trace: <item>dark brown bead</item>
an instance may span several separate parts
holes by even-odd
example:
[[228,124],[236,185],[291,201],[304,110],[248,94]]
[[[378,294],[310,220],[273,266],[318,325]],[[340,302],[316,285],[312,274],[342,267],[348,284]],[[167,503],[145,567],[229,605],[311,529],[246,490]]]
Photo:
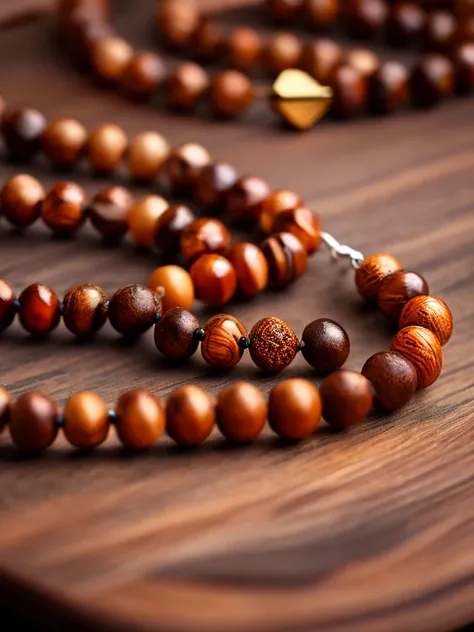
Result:
[[158,294],[146,287],[139,285],[128,285],[118,290],[110,299],[108,314],[109,320],[112,326],[120,333],[125,336],[133,337],[143,333],[149,329],[156,321],[157,314],[161,314],[161,302]]
[[225,39],[221,23],[216,20],[208,18],[203,18],[200,22],[194,34],[190,45],[193,55],[196,59],[205,63],[211,63],[217,61],[220,57],[224,47],[224,43]]
[[69,235],[75,232],[82,224],[85,218],[84,210],[87,203],[87,197],[85,191],[77,184],[70,182],[61,182],[54,185],[47,194],[43,202],[41,210],[41,217],[46,225],[57,234],[65,235]]
[[425,50],[432,52],[437,52],[445,54],[449,54],[455,42],[458,30],[458,21],[451,12],[439,10],[440,11],[431,11],[428,15],[423,34],[424,44]]
[[237,284],[237,278],[234,268],[228,259],[220,255],[214,254],[204,254],[195,261],[190,268],[190,272],[194,285],[197,298],[209,305],[219,306],[228,302],[233,296],[236,290]]
[[345,330],[336,322],[332,320],[322,318],[314,321],[307,325],[303,331],[302,340],[304,344],[302,351],[304,357],[309,364],[321,373],[332,372],[342,367],[348,358],[350,351],[350,343],[349,338]]
[[378,407],[390,411],[399,409],[403,406],[411,399],[417,388],[417,374],[413,364],[406,359],[403,355],[393,351],[385,351],[374,354],[366,361],[361,372],[372,384],[375,391],[374,400],[374,404]]
[[421,295],[413,298],[407,303],[400,314],[399,323],[399,329],[409,326],[420,326],[429,329],[436,335],[442,347],[450,340],[453,330],[453,319],[452,314],[449,308],[443,300],[435,296]]
[[135,53],[125,68],[121,80],[121,85],[127,94],[134,97],[148,97],[152,95],[164,81],[166,73],[166,67],[162,59],[155,53],[148,51],[144,51]]
[[386,0],[349,0],[345,9],[345,14],[347,29],[350,35],[353,37],[364,39],[369,39],[374,37],[384,25],[388,16],[388,5]]
[[184,309],[178,308],[174,308],[165,312],[162,317],[155,326],[154,334],[154,338],[157,349],[166,357],[175,360],[182,360],[191,357],[196,351],[199,341],[196,335],[196,331],[199,327],[199,322],[194,314]]
[[279,232],[289,232],[296,236],[303,245],[307,253],[311,254],[318,249],[321,243],[321,223],[319,217],[309,209],[305,207],[298,208],[282,212],[277,215],[273,224],[272,231]]
[[341,12],[341,4],[340,0],[304,0],[304,14],[310,25],[314,27],[318,30],[324,30],[335,24],[339,17]]
[[270,393],[268,411],[268,417],[270,425],[274,432],[284,439],[292,441],[302,440],[311,436],[320,422],[322,409],[321,400],[319,393],[316,387],[308,381],[300,378],[294,378],[285,380],[274,386]]
[[5,388],[0,387],[0,433],[2,432],[9,419],[11,406],[13,402],[13,400],[11,396]]
[[262,50],[262,46],[260,37],[258,33],[255,29],[244,27],[240,27],[232,30],[226,39],[226,55],[229,66],[244,71],[251,69],[259,63]]
[[426,12],[417,2],[409,2],[401,1],[396,3],[391,7],[387,21],[387,38],[389,43],[394,46],[406,47],[419,40],[421,34],[425,27],[427,16]]
[[161,215],[156,224],[154,236],[155,246],[162,252],[164,256],[177,256],[180,249],[180,241],[183,230],[190,224],[195,221],[196,217],[189,207],[183,204],[172,205]]
[[97,192],[88,208],[88,215],[92,224],[105,240],[110,241],[118,241],[128,232],[128,223],[127,218],[134,201],[133,197],[128,190],[120,186],[113,186]]
[[229,232],[223,223],[217,219],[209,218],[200,218],[186,226],[181,235],[180,244],[181,253],[186,261],[190,263],[194,261],[204,254],[224,254],[229,248],[231,244],[231,237]]
[[41,207],[45,194],[44,189],[38,180],[27,174],[18,174],[8,179],[5,183],[0,193],[0,215],[3,215],[8,222],[17,227],[25,227],[34,223],[41,213]]
[[205,148],[200,145],[193,143],[188,143],[172,150],[162,166],[162,172],[170,187],[176,193],[185,193],[191,191],[194,187],[203,168],[211,162],[211,157]]
[[247,332],[245,328],[239,320],[232,316],[227,314],[217,314],[209,319],[203,327],[205,334],[201,344],[201,351],[203,359],[212,366],[222,369],[229,369],[235,366],[241,359],[243,352],[243,348],[239,342],[241,337],[247,337]]
[[388,114],[405,104],[408,94],[408,73],[406,67],[402,64],[396,61],[389,61],[381,64],[380,68],[369,78],[369,108],[372,113],[377,114]]
[[215,116],[227,118],[236,116],[240,114],[251,104],[254,99],[254,93],[252,84],[248,77],[239,71],[235,70],[224,70],[213,75],[210,85],[209,97],[211,108]]
[[200,65],[190,62],[185,62],[175,67],[168,77],[166,84],[166,96],[168,105],[173,109],[184,112],[189,111],[196,107],[206,94],[209,86],[209,77],[205,69]]
[[397,322],[404,307],[410,299],[416,296],[429,294],[428,284],[418,273],[402,270],[400,270],[388,275],[384,278],[380,284],[377,301],[380,311],[390,319]]
[[82,124],[73,119],[62,118],[55,121],[47,127],[41,138],[43,151],[51,163],[55,166],[61,168],[68,168],[76,164],[80,157],[85,146],[87,135],[86,130]]
[[260,178],[256,177],[247,176],[239,179],[230,190],[226,197],[226,212],[230,220],[235,223],[242,224],[252,224],[259,220],[261,214],[263,201],[266,199],[270,192],[270,188],[266,182]]
[[224,210],[226,195],[231,188],[235,183],[238,177],[236,169],[230,164],[226,162],[218,161],[205,166],[197,180],[194,192],[197,202],[207,209],[222,214]]
[[267,286],[268,278],[268,265],[262,250],[252,243],[244,242],[239,242],[230,249],[226,256],[234,267],[237,277],[238,288],[241,295],[247,298],[253,297]]
[[299,67],[302,53],[302,45],[300,39],[292,33],[281,32],[273,35],[268,41],[265,47],[264,58],[265,68],[273,75],[277,75],[286,69]]
[[33,158],[41,148],[41,137],[46,128],[46,121],[42,113],[37,110],[30,108],[18,108],[20,109],[9,110],[4,113],[1,124],[1,129],[9,156],[14,160],[27,161]]
[[385,253],[368,256],[362,263],[355,273],[355,280],[358,292],[362,298],[368,301],[373,301],[377,299],[381,282],[388,275],[400,269],[401,265],[394,257]]
[[320,387],[320,394],[323,405],[323,416],[327,423],[338,429],[343,429],[363,421],[371,409],[373,402],[373,390],[370,381],[360,373],[343,369],[339,369],[324,379]]
[[168,435],[181,446],[194,446],[200,444],[209,436],[213,429],[216,421],[214,400],[205,390],[193,385],[181,387],[173,392],[168,399],[166,409],[166,427]]
[[259,221],[262,231],[268,234],[274,231],[274,226],[277,216],[282,213],[288,211],[292,211],[304,205],[300,197],[292,191],[288,190],[277,190],[270,193],[265,199],[262,204]]
[[71,332],[77,336],[90,336],[101,329],[107,320],[108,302],[107,296],[102,289],[91,284],[84,284],[71,289],[65,295],[63,301],[63,319],[66,326]]
[[286,24],[299,16],[302,11],[304,0],[267,0],[266,3],[271,17],[278,23]]
[[88,450],[96,447],[103,443],[107,437],[110,427],[107,407],[103,399],[94,392],[90,391],[82,391],[73,394],[67,401],[64,408],[63,413],[64,420],[63,431],[66,438],[70,444],[77,448]]
[[300,64],[301,68],[325,86],[329,81],[336,68],[342,64],[343,60],[343,52],[341,46],[333,40],[330,39],[320,38],[306,44],[303,48]]
[[300,240],[293,234],[286,232],[281,232],[268,237],[261,245],[261,249],[268,263],[269,275],[270,284],[275,287],[285,287],[293,282],[297,279],[306,271],[307,265],[307,253]]
[[348,65],[340,65],[333,73],[329,82],[334,91],[332,110],[337,116],[345,118],[358,114],[365,108],[368,96],[368,83],[366,78],[358,71],[354,68]]
[[448,96],[453,92],[454,86],[454,70],[452,62],[442,55],[435,53],[423,55],[418,63],[413,70],[410,81],[411,93],[413,104],[418,107],[424,108],[431,107],[437,104],[443,97]]
[[264,395],[256,386],[247,382],[235,382],[219,392],[217,398],[216,409],[217,425],[224,437],[235,443],[248,443],[256,439],[263,430],[267,417],[267,405]]
[[277,318],[271,317],[267,317],[258,321],[253,327],[250,333],[250,342],[249,351],[252,359],[256,366],[265,371],[274,372],[280,371],[288,366],[293,360],[299,348],[299,341],[294,331],[283,321]]
[[165,412],[160,400],[152,394],[143,390],[135,389],[123,393],[118,399],[115,410],[116,414],[115,424],[118,437],[125,447],[135,450],[142,450],[150,448],[155,444],[163,433],[165,425]]
[[189,45],[200,22],[200,16],[199,11],[195,3],[191,0],[165,0],[157,4],[157,25],[160,33],[163,37],[168,45],[174,48],[182,49]]
[[377,54],[368,49],[360,48],[351,48],[346,54],[346,58],[345,60],[347,64],[357,70],[364,78],[369,79],[375,73],[376,73],[380,66],[380,60]]
[[6,329],[12,324],[16,314],[16,308],[15,304],[16,296],[12,287],[4,280],[0,280],[0,333]]
[[57,435],[56,415],[59,411],[50,398],[43,394],[31,392],[24,394],[10,405],[9,428],[12,440],[19,451],[26,454],[36,454],[51,446]]
[[55,292],[47,286],[40,284],[32,284],[22,291],[19,297],[19,319],[24,329],[34,336],[45,336],[55,329],[59,323],[60,319],[60,307],[59,300]]
[[413,364],[417,374],[417,388],[422,389],[428,387],[439,377],[442,366],[442,350],[440,342],[437,336],[431,331],[423,327],[415,326],[409,326],[402,329],[394,336],[391,346],[391,350],[400,353]]
[[452,60],[454,65],[456,77],[456,93],[464,95],[474,92],[474,41],[472,42],[466,42],[461,44],[454,49],[452,56]]

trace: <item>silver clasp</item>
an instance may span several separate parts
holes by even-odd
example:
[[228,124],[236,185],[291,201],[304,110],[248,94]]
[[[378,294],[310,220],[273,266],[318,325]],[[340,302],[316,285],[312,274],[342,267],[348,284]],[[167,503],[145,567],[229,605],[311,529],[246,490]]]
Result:
[[326,232],[322,232],[321,237],[323,241],[330,250],[331,257],[335,259],[348,258],[351,264],[355,269],[359,268],[364,260],[364,255],[360,252],[351,248],[350,246],[340,244],[333,236]]

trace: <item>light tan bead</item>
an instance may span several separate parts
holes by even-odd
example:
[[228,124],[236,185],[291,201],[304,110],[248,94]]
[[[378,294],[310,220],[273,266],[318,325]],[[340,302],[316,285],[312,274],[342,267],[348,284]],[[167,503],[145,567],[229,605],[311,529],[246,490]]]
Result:
[[93,44],[91,56],[93,68],[97,75],[102,79],[108,82],[117,82],[121,77],[125,69],[133,56],[133,50],[127,41],[122,38],[114,36],[109,36],[100,39]]
[[169,205],[167,201],[160,196],[150,195],[145,197],[134,205],[130,210],[128,217],[129,230],[136,245],[144,248],[153,248],[154,244],[154,235],[156,224],[161,215],[166,211]]
[[74,446],[83,449],[90,449],[99,445],[106,439],[109,429],[108,410],[103,400],[95,393],[91,391],[84,391],[73,394],[67,401],[63,412],[64,418],[64,433],[68,441]]
[[93,170],[104,175],[113,173],[119,165],[124,155],[127,148],[128,140],[124,131],[118,126],[114,124],[105,124],[99,126],[92,131],[87,142],[86,152],[89,163]]
[[162,298],[163,313],[177,307],[185,309],[190,309],[194,300],[194,286],[190,275],[184,268],[174,265],[167,265],[158,268],[153,271],[148,282],[148,287],[158,293]]
[[43,150],[47,157],[53,165],[60,167],[68,167],[72,166],[78,161],[85,146],[87,136],[87,132],[83,125],[76,120],[65,118],[61,118],[49,125],[43,134],[42,138]]
[[169,153],[169,145],[164,136],[157,132],[150,131],[141,133],[133,137],[128,147],[126,157],[126,163],[132,177],[138,180],[153,180],[157,175],[162,165]]

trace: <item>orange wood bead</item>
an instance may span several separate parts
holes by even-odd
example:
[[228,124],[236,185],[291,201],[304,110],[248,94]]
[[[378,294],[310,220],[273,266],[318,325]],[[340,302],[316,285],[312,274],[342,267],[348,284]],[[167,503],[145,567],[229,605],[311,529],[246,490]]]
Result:
[[243,348],[240,343],[240,337],[247,337],[247,331],[240,321],[234,317],[228,314],[217,314],[209,319],[205,324],[203,328],[205,333],[201,345],[201,351],[203,359],[212,366],[222,369],[229,369],[236,365],[241,359],[243,352]]
[[163,165],[162,172],[165,179],[174,193],[186,193],[194,189],[196,183],[203,168],[211,162],[211,157],[208,151],[200,145],[195,143],[187,143],[177,148],[172,150]]
[[195,3],[191,0],[165,0],[157,4],[157,25],[160,33],[166,41],[168,45],[178,49],[182,49],[190,44],[200,22],[200,13]]
[[154,335],[154,339],[157,349],[167,358],[174,360],[182,360],[191,357],[195,352],[199,343],[196,332],[199,327],[199,322],[194,314],[184,309],[178,308],[174,308],[164,313],[162,317],[155,326]]
[[372,50],[361,48],[354,48],[347,51],[345,60],[348,65],[354,68],[364,77],[368,80],[379,68],[381,63],[379,58]]
[[261,245],[261,249],[267,261],[269,272],[269,280],[271,285],[275,287],[284,287],[292,283],[296,280],[306,271],[307,265],[307,253],[300,240],[293,234],[286,232],[281,232],[268,237]]
[[417,374],[415,368],[411,362],[402,355],[394,351],[382,351],[371,356],[365,363],[361,372],[372,384],[375,391],[374,404],[380,408],[391,411],[399,409],[409,401],[415,392],[417,387]]
[[293,378],[282,381],[270,391],[268,410],[268,417],[270,425],[274,432],[284,439],[293,441],[302,440],[311,436],[321,420],[322,405],[320,396],[316,387],[308,381],[300,378]]
[[113,35],[109,35],[98,39],[92,46],[91,53],[91,61],[94,72],[98,77],[104,81],[112,83],[117,83],[121,78],[126,68],[133,56],[133,49],[127,41],[122,38]]
[[93,226],[102,236],[107,241],[114,242],[120,240],[127,232],[129,227],[128,220],[128,216],[134,200],[129,191],[123,187],[119,186],[113,186],[97,192],[88,208],[88,216]]
[[369,79],[369,108],[372,113],[377,114],[387,114],[392,112],[401,106],[406,102],[408,94],[408,73],[406,68],[403,64],[396,61],[388,61],[382,63],[379,68]]
[[170,150],[168,142],[160,133],[149,131],[135,135],[131,140],[126,153],[126,163],[132,177],[137,180],[145,181],[154,179],[158,174],[164,162],[168,156]]
[[184,112],[189,111],[196,107],[200,101],[204,98],[209,86],[209,76],[205,69],[200,65],[190,62],[184,62],[175,67],[168,77],[166,85],[166,96],[169,106],[173,109]]
[[41,206],[45,196],[45,190],[38,180],[27,174],[18,174],[8,179],[3,186],[0,193],[0,215],[3,215],[8,222],[17,227],[25,227],[32,224],[40,216],[41,210]]
[[211,108],[216,117],[230,118],[241,114],[253,101],[255,96],[252,83],[246,75],[236,70],[223,70],[213,75],[211,79],[209,91],[209,96]]
[[223,52],[225,37],[221,23],[217,20],[209,18],[203,18],[195,31],[190,45],[196,59],[206,63],[216,62],[220,57],[222,50]]
[[125,392],[118,399],[115,410],[116,414],[116,432],[123,445],[134,450],[142,450],[150,448],[155,444],[163,433],[165,426],[165,415],[164,408],[159,399],[147,391],[137,389]]
[[355,273],[355,280],[358,291],[362,298],[368,301],[375,301],[378,295],[380,284],[384,277],[391,273],[401,269],[401,265],[395,258],[388,254],[383,253],[369,256],[365,259]]
[[253,326],[249,336],[250,340],[249,351],[252,359],[256,366],[265,371],[272,372],[278,372],[287,367],[293,360],[299,348],[299,341],[294,331],[283,321],[274,317],[267,317],[260,320]]
[[301,68],[323,85],[327,85],[333,73],[343,62],[343,52],[341,46],[332,39],[323,38],[319,38],[306,44],[303,48],[300,64]]
[[6,329],[12,324],[16,314],[16,309],[15,304],[16,296],[12,287],[4,280],[0,280],[0,333]]
[[347,64],[342,64],[335,69],[330,78],[329,85],[333,88],[334,94],[331,112],[338,117],[343,118],[347,118],[361,113],[367,104],[368,92],[368,80],[355,68]]
[[156,292],[162,297],[163,313],[178,306],[184,309],[190,309],[194,300],[194,286],[190,275],[184,268],[174,265],[168,265],[157,268],[153,271],[148,281],[148,287]]
[[57,435],[58,429],[56,424],[57,408],[50,398],[43,394],[31,392],[22,395],[10,405],[9,422],[9,430],[13,442],[19,451],[26,454],[36,454],[51,446]]
[[254,28],[240,27],[232,30],[226,38],[226,49],[227,61],[230,66],[239,70],[246,71],[256,66],[259,62],[262,50],[262,44],[261,39],[257,31]]
[[221,221],[211,218],[201,218],[196,220],[184,228],[181,236],[180,243],[181,252],[185,260],[188,262],[194,261],[204,254],[224,254],[229,248],[231,244],[231,237],[229,231]]
[[64,422],[63,431],[65,436],[69,443],[75,447],[82,449],[91,449],[96,447],[103,443],[107,437],[110,426],[107,407],[103,400],[95,392],[89,391],[82,391],[74,394],[68,399],[63,410]]
[[183,204],[176,204],[168,207],[168,209],[161,215],[156,223],[154,231],[154,244],[161,252],[165,257],[177,256],[180,249],[180,241],[182,233],[186,227],[195,221],[196,217],[189,207]]
[[9,419],[11,406],[13,402],[13,399],[6,389],[0,386],[0,433],[2,432]]
[[453,331],[453,319],[451,311],[444,301],[438,297],[426,295],[421,295],[413,298],[407,303],[400,314],[399,323],[400,329],[413,325],[423,327],[432,331],[439,339],[441,346],[444,346],[449,340]]
[[260,227],[266,234],[270,234],[272,232],[274,223],[278,215],[284,212],[294,210],[304,205],[300,197],[295,192],[284,190],[278,190],[271,193],[263,200],[261,209],[260,220]]
[[299,67],[302,51],[302,44],[300,38],[293,34],[288,32],[280,32],[271,36],[266,45],[264,55],[265,66],[271,74],[276,75],[286,69]]
[[195,261],[190,268],[190,272],[194,285],[196,297],[209,305],[219,306],[224,304],[232,298],[236,290],[237,284],[237,277],[233,265],[227,259],[220,255],[214,254],[205,254]]
[[341,12],[341,4],[340,0],[305,0],[304,5],[304,12],[305,16],[311,25],[315,27],[319,30],[326,30],[334,24],[338,18]]
[[123,71],[120,81],[121,86],[126,93],[132,97],[143,98],[151,96],[165,80],[166,68],[162,59],[156,53],[149,51],[141,51],[134,54]]
[[303,245],[306,250],[307,254],[311,254],[318,249],[321,243],[321,223],[319,217],[314,213],[305,207],[301,207],[279,213],[276,217],[272,229],[273,232],[288,232],[296,236]]
[[158,221],[169,207],[168,203],[163,197],[155,195],[148,195],[134,204],[129,211],[127,219],[131,236],[136,245],[143,248],[152,249],[155,241],[155,232]]
[[67,168],[76,164],[80,158],[86,143],[87,137],[87,133],[85,128],[81,123],[76,120],[68,118],[62,118],[55,121],[48,126],[42,136],[42,142],[43,150],[49,161],[56,167],[63,168]]
[[238,289],[241,295],[247,298],[253,297],[267,286],[268,279],[268,265],[262,250],[252,243],[246,242],[240,242],[232,247],[226,255],[234,267],[237,277]]
[[214,402],[211,396],[202,389],[194,385],[190,385],[179,388],[172,393],[168,399],[166,409],[166,430],[170,437],[181,446],[196,446],[203,442],[210,434],[214,427],[216,419]]
[[394,336],[391,346],[391,350],[398,352],[411,362],[416,369],[418,381],[416,386],[420,389],[430,386],[439,376],[442,368],[442,351],[440,342],[437,336],[431,330],[418,326],[409,326],[402,329]]
[[287,24],[296,18],[300,15],[304,6],[303,0],[267,0],[266,4],[270,14],[273,19],[277,23]]
[[66,293],[63,300],[63,319],[66,326],[71,332],[77,336],[91,336],[102,328],[107,319],[108,307],[108,300],[107,296],[102,289],[91,284],[85,284],[73,288]]
[[360,373],[343,369],[339,369],[324,379],[320,387],[320,394],[323,404],[323,416],[327,423],[338,429],[343,429],[363,421],[371,409],[373,402],[373,390],[370,381]]
[[69,235],[74,233],[83,223],[85,219],[85,209],[87,202],[87,197],[83,188],[75,183],[71,182],[59,182],[52,187],[47,194],[42,204],[41,211],[41,217],[45,224],[54,232],[61,235]]
[[265,397],[257,387],[247,382],[235,382],[219,392],[216,404],[216,415],[218,428],[226,439],[235,443],[248,443],[255,440],[261,433],[265,425],[268,409]]
[[124,131],[119,126],[112,124],[103,124],[94,129],[90,134],[87,141],[86,150],[87,158],[92,169],[96,172],[102,175],[108,175],[113,173],[119,166],[126,151],[128,143],[128,139]]
[[403,270],[399,270],[385,277],[380,284],[377,303],[381,312],[390,319],[398,322],[401,312],[408,301],[414,297],[420,295],[426,295],[430,292],[426,281],[418,273]]
[[150,289],[140,285],[132,284],[119,289],[115,293],[110,299],[108,313],[109,320],[112,327],[122,335],[134,337],[143,333],[150,329],[157,319],[156,315],[162,313],[161,299],[158,294]]
[[58,326],[60,319],[60,309],[59,300],[55,292],[47,286],[40,284],[32,284],[22,291],[19,297],[20,308],[19,309],[19,319],[24,329],[34,336],[42,337],[48,334]]

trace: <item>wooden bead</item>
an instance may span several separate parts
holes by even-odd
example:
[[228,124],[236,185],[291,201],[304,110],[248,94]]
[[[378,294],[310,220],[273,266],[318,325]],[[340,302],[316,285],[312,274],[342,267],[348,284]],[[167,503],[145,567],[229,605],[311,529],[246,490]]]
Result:
[[321,223],[319,217],[310,210],[304,207],[298,208],[282,212],[277,215],[273,223],[272,232],[287,232],[296,236],[302,244],[308,255],[318,249],[321,243]]
[[202,389],[193,385],[180,387],[172,393],[168,399],[166,409],[166,428],[169,435],[175,442],[182,446],[196,446],[203,442],[211,433],[215,424],[215,408],[213,399]]
[[29,226],[40,216],[42,202],[45,196],[45,190],[38,180],[27,174],[18,174],[8,179],[1,190],[0,195],[0,215],[3,215],[9,223],[19,228]]
[[442,55],[435,53],[431,53],[422,56],[420,60],[413,70],[410,81],[412,101],[415,106],[422,108],[432,107],[438,103],[443,97],[448,96],[453,92],[454,86],[454,68],[452,62],[447,58]]
[[229,191],[226,197],[226,213],[230,221],[239,224],[248,224],[250,225],[259,220],[262,210],[262,206],[270,191],[268,184],[262,178],[247,176],[239,179]]
[[248,77],[239,71],[235,70],[223,70],[213,75],[210,84],[209,96],[211,108],[215,116],[225,118],[237,116],[243,112],[254,100],[254,93],[252,84]]
[[344,118],[359,114],[365,107],[367,102],[368,92],[368,86],[367,79],[357,70],[351,66],[347,65],[340,65],[333,73],[329,82],[333,89],[334,93],[332,110],[336,116]]
[[361,297],[367,301],[373,301],[377,299],[381,282],[388,275],[400,269],[401,265],[395,258],[388,254],[384,253],[369,256],[365,259],[355,273],[355,280],[358,291]]
[[179,49],[185,48],[191,42],[200,20],[200,15],[196,4],[191,0],[165,0],[158,4],[157,13],[157,24],[159,31],[169,46]]
[[453,319],[451,311],[444,301],[438,297],[425,295],[427,296],[417,296],[408,301],[402,311],[399,318],[399,329],[409,326],[419,326],[431,330],[437,337],[442,347],[450,340],[453,330]]
[[153,180],[158,174],[164,162],[168,156],[170,150],[168,142],[160,133],[149,131],[135,135],[131,140],[126,153],[126,164],[132,178],[139,181],[144,181]]
[[345,8],[345,13],[346,23],[349,34],[353,37],[364,39],[373,38],[380,30],[386,22],[388,15],[388,6],[386,0],[350,0]]
[[52,187],[47,194],[42,204],[41,211],[41,216],[44,223],[55,233],[61,235],[70,235],[77,231],[83,223],[85,219],[85,209],[87,202],[87,197],[85,192],[82,187],[72,182],[59,182]]
[[236,169],[230,164],[226,162],[218,161],[210,164],[204,167],[197,180],[194,192],[195,197],[198,203],[210,211],[222,213],[225,207],[226,196],[237,180],[238,176]]
[[29,161],[36,155],[41,148],[41,139],[46,127],[46,120],[42,113],[35,109],[29,108],[18,108],[4,112],[1,123],[1,130],[7,151],[11,160],[17,161]]
[[175,360],[182,360],[191,357],[196,351],[199,341],[195,331],[199,328],[199,323],[195,315],[185,309],[177,308],[172,308],[164,313],[162,317],[155,326],[154,338],[157,349],[167,358]]
[[244,297],[249,298],[254,296],[266,287],[268,280],[268,265],[262,250],[253,244],[248,242],[240,242],[232,247],[226,255],[234,267],[236,274],[239,293]]
[[134,54],[125,68],[120,81],[122,87],[127,94],[133,97],[142,98],[151,96],[164,81],[166,73],[166,68],[162,59],[156,53],[149,51],[142,51]]
[[417,373],[412,363],[399,353],[392,351],[385,351],[374,354],[366,361],[361,372],[372,384],[375,391],[374,400],[374,404],[378,407],[390,411],[397,410],[405,405],[412,397],[416,390],[417,384]]
[[243,348],[239,342],[241,338],[247,336],[247,331],[240,321],[234,317],[228,314],[217,314],[209,319],[203,327],[205,334],[201,344],[201,351],[203,359],[212,366],[222,369],[229,369],[235,366],[241,359],[243,352]]
[[449,11],[438,10],[429,12],[427,18],[423,33],[423,37],[425,50],[432,52],[437,52],[445,54],[449,54],[455,42],[458,31],[458,22],[455,16]]
[[81,156],[85,146],[87,138],[87,133],[85,127],[76,120],[67,118],[62,118],[55,121],[47,127],[42,136],[42,147],[45,154],[54,167],[61,168],[69,168],[73,166],[77,163]]
[[396,61],[389,61],[381,64],[378,70],[369,78],[369,108],[372,113],[377,114],[388,114],[405,104],[408,94],[408,73],[406,67],[402,64]]
[[369,79],[375,73],[376,73],[380,66],[380,59],[372,50],[361,48],[351,48],[346,54],[345,60],[347,64],[358,71],[364,78]]
[[154,233],[154,241],[155,245],[162,253],[166,257],[172,256],[176,257],[179,252],[181,235],[184,229],[193,222],[195,221],[196,217],[189,207],[183,204],[170,205],[167,210],[161,215],[156,223]]
[[258,321],[253,327],[250,333],[250,342],[249,351],[252,359],[256,366],[265,371],[272,372],[278,372],[287,367],[293,360],[299,348],[299,341],[294,331],[283,321],[274,317],[267,317]]
[[24,394],[11,404],[9,418],[9,430],[13,442],[19,451],[26,454],[35,454],[41,452],[51,446],[57,435],[56,416],[59,410],[49,397],[40,393],[29,392]]
[[111,35],[99,39],[93,43],[91,51],[91,64],[96,75],[105,82],[118,83],[133,56],[133,49],[127,41],[122,38]]
[[209,85],[209,78],[208,74],[204,68],[197,64],[189,62],[185,62],[175,67],[168,77],[166,87],[166,96],[168,105],[175,110],[184,112],[193,110],[206,95]]
[[292,21],[302,13],[303,4],[303,0],[267,0],[266,4],[271,17],[278,23],[286,24]]
[[0,333],[6,329],[12,324],[16,314],[16,308],[15,304],[16,296],[12,287],[4,280],[0,280]]
[[260,217],[260,227],[266,234],[270,234],[273,230],[273,228],[277,215],[286,211],[291,211],[303,206],[303,203],[300,197],[294,192],[286,190],[278,190],[272,192],[263,200]]
[[32,284],[22,291],[19,297],[19,319],[24,329],[34,336],[45,336],[55,329],[59,323],[60,319],[60,307],[59,300],[55,292],[47,286],[40,284]]
[[268,409],[268,417],[271,429],[283,439],[294,441],[306,439],[312,435],[321,420],[322,407],[320,395],[316,387],[308,381],[300,378],[294,378],[285,380],[274,386],[270,393]]
[[137,389],[125,392],[118,399],[115,410],[116,414],[115,424],[118,437],[125,447],[135,450],[142,450],[151,448],[158,440],[163,433],[165,426],[165,416],[164,409],[159,399],[147,391]]
[[219,392],[217,397],[216,410],[217,424],[219,429],[225,438],[235,443],[248,443],[254,441],[261,433],[265,425],[268,409],[265,397],[257,387],[247,382],[235,382]]
[[128,285],[118,290],[110,299],[108,314],[109,320],[114,329],[123,335],[133,337],[143,333],[149,329],[156,321],[156,315],[162,313],[161,302],[159,296],[153,291],[143,286],[137,285]]
[[402,329],[394,336],[391,346],[391,350],[400,353],[413,364],[417,374],[417,387],[420,389],[428,387],[439,377],[442,366],[442,351],[440,342],[437,336],[431,331],[423,327],[415,326],[409,326]]
[[406,47],[412,44],[418,40],[425,26],[427,15],[425,10],[418,3],[401,1],[396,3],[391,7],[387,21],[387,38],[389,43],[394,46]]
[[203,168],[211,162],[211,157],[206,149],[200,145],[193,143],[187,143],[171,151],[169,156],[163,165],[162,171],[171,189],[176,193],[185,193],[191,191],[194,187]]
[[155,240],[155,231],[159,220],[169,207],[168,202],[160,196],[154,195],[148,195],[137,202],[132,206],[128,214],[127,220],[131,236],[135,244],[140,247],[149,249],[153,248]]
[[307,325],[303,331],[302,340],[304,344],[302,351],[304,357],[308,363],[320,373],[332,372],[342,367],[348,358],[350,351],[350,343],[349,338],[345,330],[336,322],[330,319],[321,318],[314,321]]
[[163,313],[176,307],[187,309],[191,308],[194,300],[194,286],[190,275],[184,268],[174,265],[166,265],[155,269],[150,276],[148,283],[148,287],[158,293],[162,299],[162,303]]
[[318,30],[324,30],[334,25],[339,17],[341,10],[341,4],[340,0],[305,0],[304,5],[304,14],[310,25],[314,27]]
[[373,402],[373,390],[370,381],[360,373],[343,369],[339,369],[325,378],[320,387],[320,394],[323,405],[323,416],[327,423],[338,429],[343,429],[363,421],[371,409]]
[[91,284],[84,284],[71,289],[65,295],[63,301],[63,319],[66,326],[71,332],[77,336],[85,337],[90,336],[101,329],[107,320],[108,302],[108,298],[102,289]]
[[209,305],[219,306],[228,302],[233,296],[236,290],[237,284],[237,277],[233,266],[227,259],[220,255],[216,254],[204,254],[195,261],[190,268],[190,272],[194,285],[196,297]]
[[429,294],[429,289],[425,280],[418,273],[400,270],[385,277],[380,284],[378,296],[378,307],[382,313],[390,319],[397,322],[404,307],[410,299],[416,296]]
[[82,450],[89,450],[98,446],[105,441],[109,432],[110,425],[107,407],[102,398],[92,391],[82,391],[73,394],[67,401],[63,411],[64,421],[63,427],[64,435],[71,445]]
[[284,32],[280,32],[271,36],[266,45],[264,55],[264,61],[266,69],[272,74],[276,75],[288,68],[296,68],[299,66],[302,53],[302,45],[300,39],[292,33]]
[[0,434],[8,422],[10,414],[10,411],[13,400],[11,396],[5,388],[0,387]]
[[190,262],[194,261],[204,254],[224,254],[229,248],[231,244],[231,237],[229,232],[223,223],[217,219],[209,218],[201,218],[194,221],[183,229],[180,241],[180,246],[181,252],[186,261]]
[[295,281],[306,271],[307,265],[307,254],[305,249],[297,237],[291,233],[281,232],[268,237],[261,245],[261,249],[264,255],[268,265],[270,284],[275,287],[285,287]]
[[205,63],[209,63],[216,62],[220,57],[224,47],[224,35],[221,23],[215,19],[205,18],[200,21],[199,25],[195,31],[190,45],[193,55],[196,59]]
[[471,94],[474,90],[474,41],[472,42],[465,42],[454,48],[452,55],[452,60],[454,65],[456,77],[456,92],[462,95]]
[[97,192],[88,208],[88,216],[92,224],[105,240],[113,242],[120,240],[128,231],[128,217],[130,209],[133,204],[133,198],[129,191],[123,187],[119,186],[113,186]]
[[112,124],[105,124],[99,126],[93,130],[89,136],[86,147],[86,152],[87,158],[92,169],[96,172],[102,175],[108,175],[113,173],[117,168],[121,162],[127,148],[128,140],[126,134],[119,126]]
[[243,71],[247,71],[253,68],[259,63],[262,51],[262,44],[260,36],[254,28],[240,27],[232,30],[226,38],[226,55],[228,65],[232,67]]
[[336,68],[342,64],[343,60],[343,52],[341,46],[333,40],[324,38],[320,38],[304,45],[300,62],[301,68],[323,85],[327,85]]

